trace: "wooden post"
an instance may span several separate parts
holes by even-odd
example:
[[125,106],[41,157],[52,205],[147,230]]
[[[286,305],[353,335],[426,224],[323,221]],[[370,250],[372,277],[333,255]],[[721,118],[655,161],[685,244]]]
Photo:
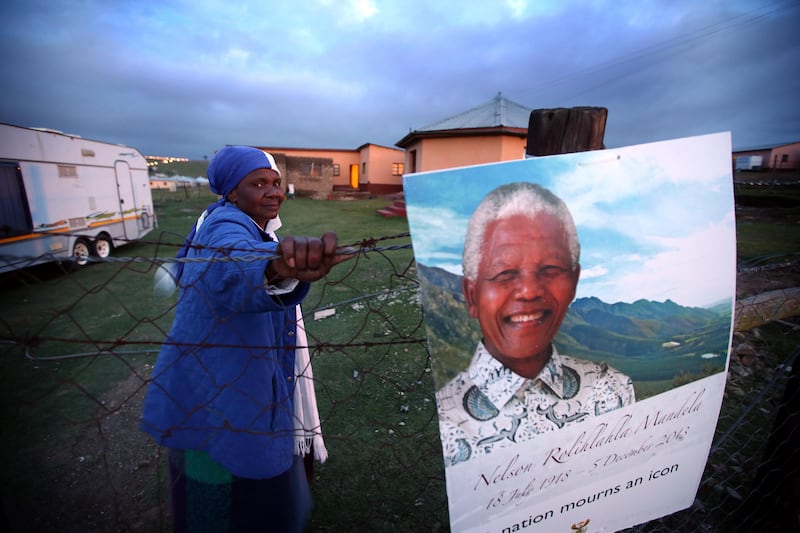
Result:
[[575,107],[571,108],[537,109],[531,112],[529,120],[526,154],[530,156],[543,156],[603,149],[603,141],[607,116],[608,112],[606,108],[598,107]]
[[794,287],[763,292],[757,295],[737,300],[735,310],[734,331],[741,332],[750,330],[764,325],[775,320],[780,320],[800,315],[800,287]]

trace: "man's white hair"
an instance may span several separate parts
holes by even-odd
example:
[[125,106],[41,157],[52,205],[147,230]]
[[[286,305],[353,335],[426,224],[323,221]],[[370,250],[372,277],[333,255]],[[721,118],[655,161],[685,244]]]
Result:
[[516,215],[524,215],[532,219],[540,214],[550,214],[556,216],[561,222],[565,231],[573,269],[579,264],[580,246],[575,225],[567,206],[559,197],[540,185],[526,182],[516,182],[501,186],[491,191],[481,202],[471,216],[467,229],[462,260],[463,271],[465,278],[472,280],[476,279],[483,249],[484,236],[489,223]]

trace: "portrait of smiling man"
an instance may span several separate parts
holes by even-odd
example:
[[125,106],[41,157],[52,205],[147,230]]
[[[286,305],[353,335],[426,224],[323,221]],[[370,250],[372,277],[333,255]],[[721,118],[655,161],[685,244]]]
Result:
[[634,391],[630,378],[605,364],[575,358],[558,352],[552,342],[575,296],[580,273],[580,247],[574,221],[564,202],[547,189],[533,183],[519,182],[498,186],[483,199],[470,218],[464,244],[462,289],[469,314],[478,321],[482,337],[469,366],[441,388],[436,394],[445,464],[449,466],[492,453],[495,449],[521,444],[549,431],[561,428],[633,403]]

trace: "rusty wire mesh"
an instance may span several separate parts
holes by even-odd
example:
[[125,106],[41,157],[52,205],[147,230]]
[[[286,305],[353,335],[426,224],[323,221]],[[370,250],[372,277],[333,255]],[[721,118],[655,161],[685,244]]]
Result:
[[[152,278],[152,265],[124,261],[102,265],[103,273],[91,278],[73,273],[48,274],[44,280],[29,273],[4,286],[5,298],[15,298],[29,289],[51,291],[55,307],[40,306],[34,330],[21,328],[16,317],[2,316],[3,359],[3,451],[7,461],[3,476],[3,513],[0,524],[10,531],[169,531],[170,523],[163,451],[137,429],[140,406],[158,346],[169,328],[174,302],[140,306],[121,296],[131,283]],[[447,531],[448,515],[431,368],[413,258],[406,244],[381,248],[372,242],[358,260],[381,264],[374,285],[352,283],[353,268],[326,281],[305,305],[321,416],[332,460],[316,468],[313,486],[316,506],[309,529],[317,531]],[[798,485],[798,320],[786,319],[735,335],[727,388],[716,436],[694,506],[686,510],[636,527],[631,531],[768,531],[797,519]],[[760,266],[757,273],[773,282],[798,266],[790,263],[772,269]],[[93,307],[116,326],[98,333],[98,324],[84,319]],[[314,319],[319,309],[336,309],[334,317]],[[26,394],[11,394],[9,388],[30,387]],[[754,275],[745,268],[739,276]]]
[[[800,531],[800,363],[800,316],[782,320],[768,321],[760,327],[734,333],[725,395],[713,443],[694,504],[684,511],[638,526],[630,531],[726,531],[747,532]],[[756,266],[741,264],[737,274],[737,298],[742,302],[754,291],[773,290],[775,299],[785,292],[785,299],[792,298],[786,288],[797,287],[800,264],[793,253]]]

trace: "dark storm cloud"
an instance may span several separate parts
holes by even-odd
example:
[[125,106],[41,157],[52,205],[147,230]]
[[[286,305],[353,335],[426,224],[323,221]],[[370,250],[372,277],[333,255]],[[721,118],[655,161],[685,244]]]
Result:
[[[352,149],[368,141],[391,146],[408,132],[485,102],[501,90],[506,97],[532,108],[592,105],[609,107],[606,144],[617,146],[731,129],[736,147],[800,140],[800,115],[795,96],[800,90],[796,58],[800,56],[800,9],[795,2],[708,3],[643,2],[628,10],[619,3],[564,4],[534,16],[513,18],[499,12],[483,19],[424,4],[409,18],[408,4],[377,4],[376,14],[355,26],[342,26],[324,17],[312,18],[285,8],[284,23],[252,16],[256,8],[236,14],[236,28],[221,14],[218,26],[206,4],[120,4],[112,8],[86,1],[39,5],[7,3],[0,10],[5,19],[17,21],[0,32],[4,94],[0,104],[0,121],[54,129],[138,147],[142,152],[202,158],[227,143]],[[309,7],[310,12],[332,13],[334,3],[320,2]]]

